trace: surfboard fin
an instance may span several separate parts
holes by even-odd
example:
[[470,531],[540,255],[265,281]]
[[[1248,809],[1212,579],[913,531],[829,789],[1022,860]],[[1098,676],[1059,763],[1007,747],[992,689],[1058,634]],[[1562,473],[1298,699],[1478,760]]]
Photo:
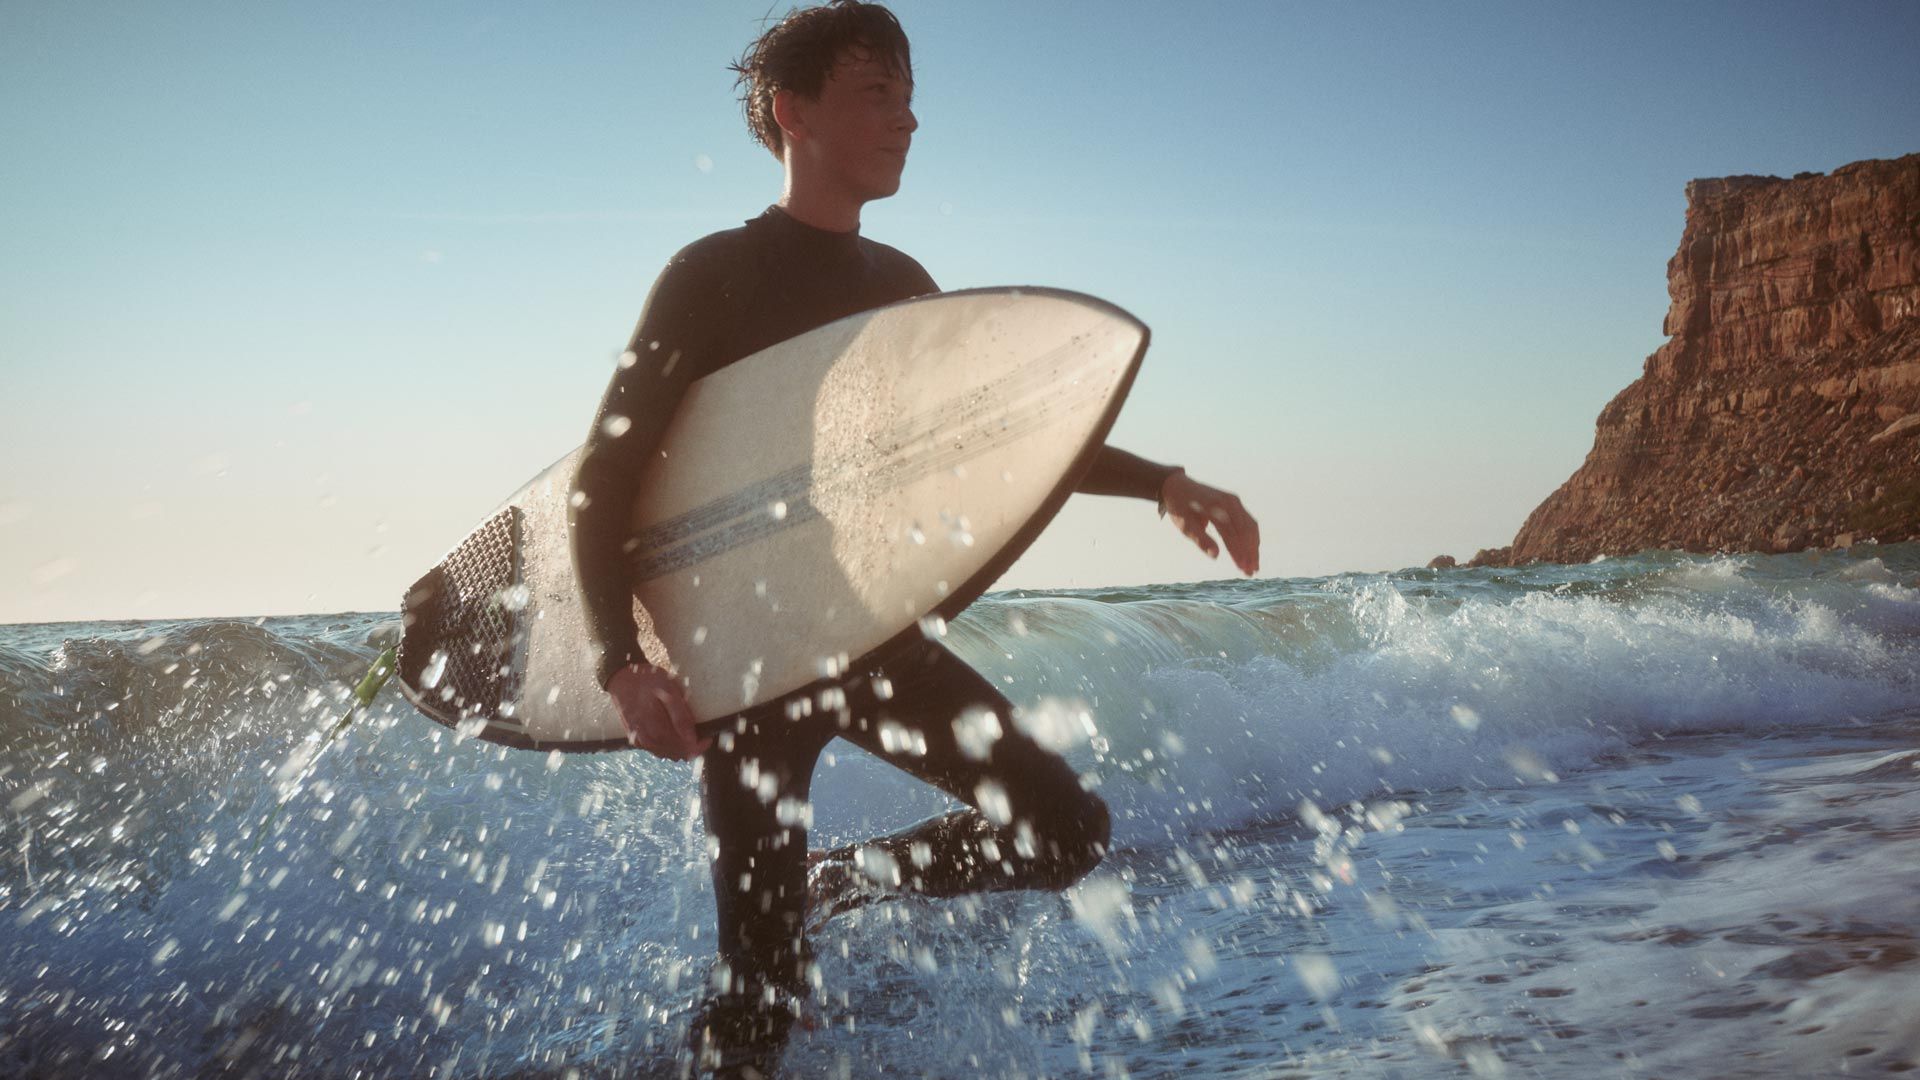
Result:
[[298,786],[310,775],[323,753],[363,709],[369,707],[396,669],[398,662],[397,647],[390,647],[382,651],[352,691],[353,701],[329,730],[296,779],[285,787],[256,833],[256,841],[250,858],[257,856],[279,813]]

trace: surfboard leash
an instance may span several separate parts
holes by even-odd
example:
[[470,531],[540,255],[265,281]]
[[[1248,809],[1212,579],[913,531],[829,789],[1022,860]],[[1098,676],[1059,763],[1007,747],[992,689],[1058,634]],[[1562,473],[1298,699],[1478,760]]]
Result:
[[352,691],[353,701],[328,731],[299,775],[286,789],[286,793],[277,798],[256,835],[256,841],[248,860],[257,856],[277,817],[295,789],[309,776],[326,750],[363,710],[371,706],[375,698],[397,668],[397,646],[382,651]]

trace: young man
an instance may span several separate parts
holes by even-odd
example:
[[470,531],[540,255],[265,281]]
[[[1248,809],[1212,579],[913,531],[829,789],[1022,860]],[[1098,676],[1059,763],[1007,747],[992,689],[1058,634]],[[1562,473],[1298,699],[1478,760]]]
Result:
[[[1014,728],[1012,703],[937,642],[926,641],[873,663],[844,682],[846,707],[793,720],[781,701],[748,711],[717,742],[700,739],[680,685],[645,660],[637,645],[624,543],[639,476],[690,383],[745,356],[845,316],[938,290],[914,259],[859,235],[861,208],[896,192],[915,130],[909,43],[892,14],[878,5],[838,1],[791,14],[761,37],[735,66],[752,133],[781,161],[786,179],[780,201],[743,227],[709,235],[677,253],[653,285],[622,366],[605,392],[577,474],[572,546],[584,597],[602,654],[599,674],[637,747],[675,761],[701,756],[706,826],[718,849],[713,866],[724,987],[703,1008],[693,1033],[706,1065],[767,1073],[808,985],[806,934],[811,894],[816,919],[884,893],[854,868],[853,848],[808,856],[805,830],[778,813],[782,800],[807,800],[816,759],[829,740],[842,736],[971,806],[864,846],[886,850],[901,870],[890,891],[943,897],[985,890],[1065,887],[1097,865],[1108,845],[1108,810],[1063,761]],[[1211,524],[1243,573],[1257,570],[1258,528],[1236,497],[1108,446],[1077,490],[1152,499],[1210,557],[1219,552]],[[1003,730],[984,762],[962,752],[953,724],[960,713],[989,709]],[[921,734],[925,752],[894,753],[877,739],[880,716]],[[1005,792],[990,818],[977,807],[981,790]],[[742,432],[741,452],[752,453],[751,432]],[[764,798],[767,776],[776,784],[775,798]]]

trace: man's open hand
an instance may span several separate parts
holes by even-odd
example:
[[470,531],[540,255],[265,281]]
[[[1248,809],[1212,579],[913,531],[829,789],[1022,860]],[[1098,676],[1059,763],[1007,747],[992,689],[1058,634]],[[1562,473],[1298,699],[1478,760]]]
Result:
[[[1233,561],[1243,574],[1250,576],[1257,572],[1259,564],[1259,529],[1257,521],[1248,513],[1237,496],[1191,479],[1182,470],[1167,477],[1161,489],[1161,506],[1169,519],[1210,558],[1217,557],[1223,541]],[[1218,534],[1220,543],[1208,531],[1210,525]]]
[[627,730],[630,743],[657,756],[671,760],[686,760],[705,752],[712,739],[699,736],[695,729],[695,720],[680,682],[665,672],[649,666],[629,665],[614,673],[606,687]]

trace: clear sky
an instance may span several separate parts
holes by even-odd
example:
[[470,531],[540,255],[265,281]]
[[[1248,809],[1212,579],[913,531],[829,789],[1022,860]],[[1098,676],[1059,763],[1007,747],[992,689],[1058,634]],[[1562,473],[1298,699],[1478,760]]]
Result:
[[[395,609],[400,591],[516,486],[578,442],[654,274],[686,241],[754,215],[779,194],[778,164],[745,135],[724,66],[756,32],[767,3],[0,3],[0,622]],[[1241,493],[1263,521],[1267,575],[1404,567],[1501,543],[1585,455],[1597,412],[1662,341],[1666,261],[1678,243],[1689,178],[1814,170],[1920,150],[1920,5],[1908,3],[900,3],[895,6],[914,42],[921,124],[900,196],[868,207],[863,231],[914,254],[946,288],[1037,283],[1094,292],[1152,325],[1155,343],[1112,441]],[[1106,585],[1223,576],[1139,502],[1077,498],[1001,586]]]

